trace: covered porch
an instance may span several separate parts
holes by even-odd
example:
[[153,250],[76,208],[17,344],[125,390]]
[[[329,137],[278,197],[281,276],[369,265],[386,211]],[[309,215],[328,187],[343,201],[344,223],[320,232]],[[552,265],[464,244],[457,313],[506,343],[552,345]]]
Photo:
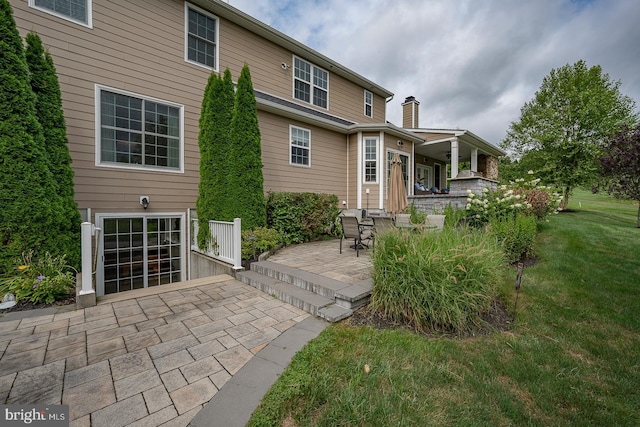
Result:
[[[439,189],[451,187],[451,181],[476,177],[480,177],[486,180],[496,181],[498,177],[498,157],[505,155],[504,151],[467,130],[433,129],[425,128],[412,130],[424,138],[424,142],[415,145],[415,168],[416,180],[422,180],[426,188],[435,187]],[[462,168],[463,163],[466,167]]]

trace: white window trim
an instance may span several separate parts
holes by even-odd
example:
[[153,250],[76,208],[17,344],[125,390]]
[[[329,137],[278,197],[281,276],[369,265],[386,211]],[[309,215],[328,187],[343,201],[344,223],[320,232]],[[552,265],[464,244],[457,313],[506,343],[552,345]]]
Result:
[[[185,143],[184,136],[184,106],[168,101],[110,87],[96,84],[94,91],[95,113],[95,166],[99,167],[132,170],[147,172],[184,173],[184,147]],[[139,166],[122,163],[101,163],[101,92],[103,90],[115,93],[138,98],[178,108],[180,113],[180,142],[179,159],[180,167],[177,169],[156,167],[152,166]]]
[[[145,225],[148,218],[157,218],[180,217],[183,225],[183,229],[180,234],[181,246],[181,281],[186,281],[186,269],[191,267],[187,265],[186,248],[187,243],[186,238],[187,230],[190,229],[190,224],[186,224],[186,214],[183,212],[174,212],[145,214],[136,214],[132,212],[128,213],[95,213],[95,223],[104,230],[104,219],[119,218],[143,218]],[[104,234],[100,232],[100,241],[98,244],[98,262],[96,268],[96,296],[104,296]],[[146,262],[147,253],[145,253],[144,257]]]
[[[215,15],[199,7],[185,1],[184,16],[184,60],[189,63],[212,71],[218,72],[219,68],[219,37],[220,19]],[[215,50],[214,67],[210,67],[205,64],[190,60],[188,57],[189,21],[188,12],[189,8],[208,16],[214,20],[215,20]]]
[[93,28],[92,13],[92,0],[86,0],[87,6],[87,22],[80,21],[68,16],[52,10],[36,5],[35,2],[37,0],[28,0],[29,7],[39,10],[43,12],[60,18],[71,22],[91,29]]
[[[293,70],[292,73],[292,98],[297,101],[303,102],[312,106],[326,110],[329,110],[330,100],[329,94],[330,84],[330,73],[326,70],[322,68],[317,66],[311,62],[298,56],[294,55],[292,57]],[[295,81],[300,79],[295,78],[295,60],[296,58],[304,62],[309,64],[311,68],[310,73],[310,82],[304,82],[310,84],[311,91],[310,96],[310,100],[309,102],[299,99],[295,97]],[[326,89],[327,97],[327,103],[326,107],[320,106],[313,103],[313,89],[317,87],[325,92]],[[314,85],[313,80],[314,72],[314,68],[321,70],[327,74],[327,88],[325,89],[318,86]]]
[[[363,166],[362,183],[365,185],[373,185],[379,183],[380,170],[379,153],[379,138],[377,137],[364,136],[362,142],[362,168]],[[366,153],[367,155],[366,148],[367,141],[375,141],[376,146],[375,150],[376,158],[376,174],[375,181],[366,181],[366,164],[367,162]]]
[[[365,89],[364,92],[364,113],[365,117],[373,118],[373,94],[372,92]],[[371,115],[367,115],[367,106],[370,106],[371,111]],[[371,103],[367,103],[367,94],[370,95]]]
[[[288,155],[289,165],[297,167],[311,168],[312,156],[311,148],[312,142],[312,137],[311,130],[298,126],[293,125],[289,125],[289,134]],[[293,146],[292,140],[292,132],[293,128],[305,131],[309,133],[309,147],[307,147],[309,155],[308,156],[309,161],[307,165],[304,164],[294,163],[291,160],[291,150]]]

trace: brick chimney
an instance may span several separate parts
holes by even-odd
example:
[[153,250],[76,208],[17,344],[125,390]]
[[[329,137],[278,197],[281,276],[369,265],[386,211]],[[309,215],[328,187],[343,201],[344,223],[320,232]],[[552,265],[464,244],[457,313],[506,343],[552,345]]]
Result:
[[403,115],[402,126],[404,128],[419,128],[419,107],[420,103],[412,96],[408,96],[402,104],[402,117]]

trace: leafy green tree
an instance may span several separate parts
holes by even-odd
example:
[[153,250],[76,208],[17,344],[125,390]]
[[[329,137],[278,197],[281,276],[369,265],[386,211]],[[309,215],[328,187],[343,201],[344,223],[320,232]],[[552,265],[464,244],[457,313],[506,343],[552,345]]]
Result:
[[199,193],[196,205],[199,224],[198,243],[200,247],[206,247],[209,242],[208,220],[225,220],[224,214],[228,193],[226,184],[230,145],[230,130],[234,107],[234,87],[230,71],[226,68],[223,79],[213,72],[209,78],[202,103],[201,113],[199,125],[200,171]]
[[61,93],[55,67],[51,55],[44,50],[40,36],[30,32],[26,37],[27,46],[26,53],[26,58],[31,77],[31,87],[36,96],[36,113],[43,130],[45,145],[49,168],[55,181],[57,193],[61,197],[62,209],[61,223],[56,233],[58,246],[62,252],[66,254],[68,263],[76,269],[80,268],[80,230],[81,218],[74,196],[74,173],[71,167],[71,158],[68,147],[68,141],[66,133],[66,125],[62,105]]
[[566,207],[572,189],[577,186],[590,184],[597,178],[598,162],[601,144],[624,125],[632,125],[636,120],[634,101],[620,92],[620,82],[611,80],[607,74],[603,74],[600,66],[587,67],[586,63],[581,60],[572,65],[568,64],[558,69],[552,69],[549,75],[544,78],[541,86],[533,98],[522,107],[520,120],[511,123],[502,147],[520,157],[530,152],[536,153],[529,159],[541,167],[535,171],[544,182],[561,188],[563,192],[563,200],[562,207]]
[[36,116],[36,98],[30,86],[30,80],[23,44],[15,24],[11,7],[7,0],[0,0],[0,219],[0,274],[6,272],[10,263],[24,252],[31,249],[37,254],[47,251],[54,255],[60,254],[55,231],[59,229],[61,210],[61,202],[56,190],[56,185],[48,165],[42,128]]
[[637,220],[637,227],[640,227],[640,124],[633,129],[626,128],[618,132],[616,136],[611,138],[606,141],[603,151],[605,153],[600,159],[603,173],[603,177],[605,181],[604,188],[608,193],[620,198],[625,198],[637,201],[639,204]]
[[231,128],[232,159],[229,163],[228,199],[226,215],[228,219],[239,216],[242,220],[242,228],[246,230],[266,226],[266,200],[264,195],[261,153],[261,137],[258,122],[256,102],[249,67],[245,64],[238,79],[234,112]]

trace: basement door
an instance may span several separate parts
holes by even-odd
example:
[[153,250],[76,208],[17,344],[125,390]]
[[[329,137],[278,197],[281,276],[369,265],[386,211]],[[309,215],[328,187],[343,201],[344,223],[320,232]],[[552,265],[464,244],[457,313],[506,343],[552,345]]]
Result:
[[184,236],[183,231],[184,215],[175,216],[103,217],[96,215],[99,226],[103,231],[100,258],[100,264],[97,269],[97,295],[103,295],[177,282],[184,280]]

